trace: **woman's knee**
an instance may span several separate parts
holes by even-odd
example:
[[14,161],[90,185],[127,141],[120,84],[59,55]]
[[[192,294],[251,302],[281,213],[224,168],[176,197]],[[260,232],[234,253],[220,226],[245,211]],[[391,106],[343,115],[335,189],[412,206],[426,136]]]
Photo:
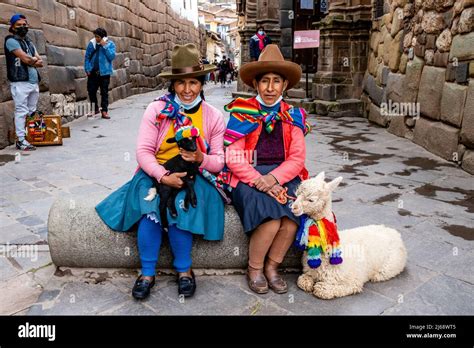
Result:
[[298,227],[297,223],[294,222],[294,221],[287,217],[283,217],[281,220],[281,222],[280,229],[285,230],[289,232],[296,232]]

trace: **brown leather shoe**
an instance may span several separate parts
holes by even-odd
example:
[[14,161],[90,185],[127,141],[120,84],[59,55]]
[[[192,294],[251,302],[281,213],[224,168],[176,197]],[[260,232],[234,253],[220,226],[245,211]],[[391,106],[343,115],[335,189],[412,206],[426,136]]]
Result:
[[268,285],[275,293],[282,294],[288,292],[288,287],[286,282],[278,272],[278,268],[279,264],[269,259],[268,258],[265,268],[265,276],[268,281]]
[[249,266],[247,270],[247,275],[248,285],[251,290],[259,294],[263,294],[268,293],[269,290],[268,285],[267,279],[266,279],[262,269],[255,269]]
[[104,111],[101,112],[101,117],[105,119],[110,119],[110,115],[109,117],[108,112]]

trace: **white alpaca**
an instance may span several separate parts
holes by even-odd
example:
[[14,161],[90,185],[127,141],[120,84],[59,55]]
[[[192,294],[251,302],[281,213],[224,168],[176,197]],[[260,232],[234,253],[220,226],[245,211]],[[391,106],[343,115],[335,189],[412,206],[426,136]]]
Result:
[[[330,265],[328,256],[323,253],[321,266],[314,269],[310,268],[307,263],[307,251],[303,256],[303,274],[299,276],[297,283],[298,287],[307,292],[312,292],[314,296],[323,299],[332,299],[362,292],[364,283],[368,281],[376,282],[388,280],[402,272],[406,264],[407,252],[400,235],[396,230],[382,225],[371,225],[340,231],[338,230],[343,262],[338,265]],[[325,218],[333,222],[331,193],[342,180],[341,176],[328,183],[324,181],[326,175],[322,172],[315,177],[302,182],[296,192],[297,198],[292,206],[293,213],[298,216],[306,214],[315,221]]]

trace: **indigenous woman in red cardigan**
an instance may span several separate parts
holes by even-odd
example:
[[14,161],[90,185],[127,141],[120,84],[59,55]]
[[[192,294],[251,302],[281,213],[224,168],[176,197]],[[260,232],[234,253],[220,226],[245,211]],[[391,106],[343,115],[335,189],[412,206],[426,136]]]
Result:
[[248,99],[238,98],[224,108],[231,113],[224,140],[227,146],[226,163],[230,173],[230,183],[233,203],[240,217],[245,232],[250,234],[249,257],[247,275],[249,288],[259,294],[268,292],[270,288],[277,293],[287,293],[287,284],[278,273],[278,268],[295,239],[299,219],[291,212],[289,200],[279,198],[287,196],[293,196],[298,184],[309,176],[305,166],[306,153],[304,136],[310,130],[306,122],[305,111],[301,108],[294,108],[283,101],[282,96],[284,91],[293,87],[301,79],[301,67],[295,63],[285,61],[277,45],[268,45],[260,56],[258,61],[245,64],[240,70],[240,75],[243,82],[258,91],[258,96]]

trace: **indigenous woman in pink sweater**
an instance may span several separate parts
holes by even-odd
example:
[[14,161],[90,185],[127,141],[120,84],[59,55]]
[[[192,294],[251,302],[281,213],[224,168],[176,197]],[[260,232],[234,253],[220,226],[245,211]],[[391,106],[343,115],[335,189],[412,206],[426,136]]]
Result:
[[[98,214],[110,228],[116,231],[128,231],[138,222],[138,249],[141,261],[142,270],[133,287],[132,294],[137,300],[146,298],[155,283],[155,269],[164,232],[160,222],[159,204],[160,198],[158,194],[152,201],[145,200],[154,184],[153,178],[161,185],[166,185],[178,189],[182,188],[184,182],[180,179],[187,173],[171,173],[164,168],[163,164],[178,154],[186,161],[198,163],[202,175],[197,176],[194,187],[197,198],[196,208],[189,206],[188,210],[183,209],[185,190],[180,191],[175,200],[175,205],[178,212],[177,217],[173,217],[167,212],[169,227],[167,232],[174,259],[173,264],[178,273],[178,293],[187,297],[194,294],[196,286],[191,257],[193,235],[197,234],[208,240],[221,240],[224,232],[224,206],[221,196],[212,182],[213,174],[219,173],[224,165],[223,136],[226,129],[222,113],[204,101],[203,88],[205,76],[217,67],[210,65],[201,65],[200,60],[200,53],[194,44],[175,45],[172,55],[172,71],[158,75],[171,80],[168,94],[157,99],[147,107],[141,123],[137,143],[137,159],[139,166],[132,180],[127,183],[109,196],[96,207]],[[166,142],[185,126],[198,128],[202,141],[198,141],[198,150],[193,153],[177,147],[177,142]]]
[[246,99],[238,98],[224,108],[231,113],[224,140],[227,146],[226,163],[231,173],[232,201],[240,217],[245,232],[250,234],[248,271],[248,284],[251,290],[260,294],[268,292],[270,288],[277,293],[285,293],[288,285],[278,273],[277,269],[295,239],[299,219],[292,213],[289,205],[290,201],[285,202],[279,198],[286,195],[293,196],[297,185],[309,176],[305,166],[306,153],[304,136],[310,130],[306,123],[304,109],[294,108],[282,100],[282,93],[296,84],[301,78],[301,68],[297,64],[285,61],[277,45],[267,45],[257,61],[242,66],[240,73],[243,82],[257,90],[257,97]]

